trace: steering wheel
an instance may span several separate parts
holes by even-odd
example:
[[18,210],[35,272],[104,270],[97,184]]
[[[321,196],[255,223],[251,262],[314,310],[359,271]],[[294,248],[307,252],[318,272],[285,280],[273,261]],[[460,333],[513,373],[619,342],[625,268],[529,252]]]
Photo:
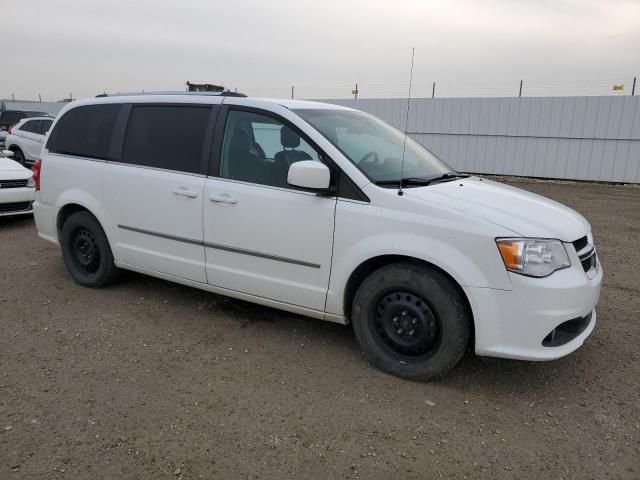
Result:
[[364,155],[358,163],[358,164],[377,163],[379,162],[379,156],[377,152],[375,151],[370,151]]

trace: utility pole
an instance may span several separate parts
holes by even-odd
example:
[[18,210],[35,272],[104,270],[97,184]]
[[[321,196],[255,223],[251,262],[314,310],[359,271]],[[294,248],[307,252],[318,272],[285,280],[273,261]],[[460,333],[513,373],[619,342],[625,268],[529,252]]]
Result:
[[292,84],[291,89],[291,99],[294,99],[294,87]]
[[40,93],[38,96],[39,96],[39,102],[41,103],[42,102],[42,98]]
[[524,81],[520,80],[519,93],[518,98],[522,97],[522,92],[523,82]]
[[636,79],[638,78],[634,77],[633,81],[632,88],[631,96],[633,96],[635,95]]
[[432,98],[435,98],[435,94],[436,82],[433,82],[432,89]]
[[12,95],[12,101],[15,101],[15,97],[13,92]]
[[357,101],[359,91],[358,89],[358,85],[356,82],[355,87],[355,89],[351,91],[354,96],[354,100],[355,98]]

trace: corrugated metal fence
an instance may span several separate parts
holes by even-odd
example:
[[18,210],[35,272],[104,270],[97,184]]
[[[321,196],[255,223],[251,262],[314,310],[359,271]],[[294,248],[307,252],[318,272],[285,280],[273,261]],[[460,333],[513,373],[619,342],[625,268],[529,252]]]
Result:
[[[460,171],[477,173],[635,183],[640,183],[640,97],[555,97],[533,98],[424,98],[412,99],[409,115],[408,131],[411,136]],[[366,111],[404,131],[407,103],[406,99],[394,99],[322,100]]]

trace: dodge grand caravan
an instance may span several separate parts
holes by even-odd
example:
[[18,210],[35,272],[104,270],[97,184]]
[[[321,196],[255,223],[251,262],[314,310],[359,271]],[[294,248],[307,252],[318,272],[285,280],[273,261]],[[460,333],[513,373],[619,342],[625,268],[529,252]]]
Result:
[[478,355],[530,360],[550,360],[569,354],[581,345],[594,328],[602,274],[589,224],[580,214],[552,200],[481,178],[460,174],[417,143],[375,117],[352,109],[314,102],[244,98],[221,95],[167,93],[108,97],[69,103],[57,117],[33,174],[36,185],[35,219],[40,237],[59,245],[69,274],[79,283],[92,288],[108,285],[125,269],[316,318],[352,325],[356,339],[373,365],[403,378],[428,379],[452,369],[470,346]]

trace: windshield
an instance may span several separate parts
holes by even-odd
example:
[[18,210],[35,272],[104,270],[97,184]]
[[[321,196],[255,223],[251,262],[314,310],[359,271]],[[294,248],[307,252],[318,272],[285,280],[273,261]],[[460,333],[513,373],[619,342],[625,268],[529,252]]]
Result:
[[296,109],[295,112],[319,131],[373,182],[399,182],[402,168],[402,178],[419,178],[428,179],[447,174],[456,174],[453,169],[407,135],[404,159],[404,167],[401,167],[403,151],[404,134],[376,117],[357,111],[330,109]]

